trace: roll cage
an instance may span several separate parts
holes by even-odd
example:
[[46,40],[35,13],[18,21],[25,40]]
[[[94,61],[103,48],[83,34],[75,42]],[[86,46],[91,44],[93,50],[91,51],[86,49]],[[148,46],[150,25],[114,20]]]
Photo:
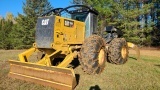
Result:
[[[83,5],[71,5],[73,6],[69,6],[65,8],[56,8],[51,10],[46,13],[42,14],[42,16],[45,16],[49,14],[49,13],[53,13],[55,15],[61,16],[61,13],[64,11],[68,12],[70,14],[83,13],[90,12],[96,15],[98,15],[98,10],[97,12],[94,8]],[[76,10],[68,10],[71,8],[77,8]],[[76,7],[80,7],[78,8]]]

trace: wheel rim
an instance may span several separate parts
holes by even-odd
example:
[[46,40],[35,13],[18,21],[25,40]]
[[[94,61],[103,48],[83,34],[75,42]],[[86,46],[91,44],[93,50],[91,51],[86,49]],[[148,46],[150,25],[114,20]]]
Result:
[[127,50],[125,46],[123,46],[121,50],[121,55],[123,59],[126,58]]
[[104,49],[101,49],[99,53],[98,58],[99,65],[103,65],[105,59],[103,58],[105,58],[105,54]]

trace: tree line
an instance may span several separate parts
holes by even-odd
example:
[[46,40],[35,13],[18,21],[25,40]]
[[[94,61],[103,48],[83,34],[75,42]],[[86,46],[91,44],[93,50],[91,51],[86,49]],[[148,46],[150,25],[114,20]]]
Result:
[[[160,1],[158,0],[73,0],[73,3],[76,4],[84,4],[95,8],[99,13],[99,28],[100,32],[104,27],[110,25],[115,26],[117,29],[122,30],[123,34],[123,36],[127,41],[132,42],[139,45],[146,46],[159,46],[160,44]],[[155,13],[156,15],[157,13],[156,17],[147,20],[147,19],[149,16],[149,15],[153,17]],[[155,23],[153,19],[157,20],[158,22]],[[142,19],[144,20],[139,20]],[[142,17],[143,15],[143,19]]]
[[32,47],[33,42],[34,44],[35,36],[35,28],[38,16],[39,16],[46,12],[47,11],[52,9],[53,8],[49,2],[47,1],[49,0],[26,0],[26,2],[23,2],[23,10],[24,14],[18,14],[18,16],[14,18],[12,14],[13,13],[7,13],[6,18],[0,18],[0,49],[23,49]]
[[[142,2],[145,3],[141,8],[140,4],[139,4],[141,0],[73,0],[71,4],[82,4],[93,7],[99,12],[98,21],[98,31],[103,34],[104,27],[110,25],[114,26],[118,29],[122,30],[123,34],[123,37],[128,41],[135,43],[139,45],[148,46],[156,46],[160,45],[160,37],[159,22],[156,26],[152,19],[149,23],[151,24],[147,24],[143,25],[138,18],[142,15],[146,15],[152,12],[150,11],[155,9],[155,3],[159,5],[160,1],[158,0],[152,0],[152,2],[148,3]],[[37,17],[50,10],[54,8],[50,4],[47,0],[26,0],[23,4],[23,10],[24,14],[20,14],[16,17],[13,16],[12,13],[7,13],[6,18],[0,17],[0,49],[23,49],[32,47],[33,42],[34,44],[35,38],[35,29],[37,18]],[[156,11],[158,15],[157,20],[160,20],[160,9],[156,8]]]

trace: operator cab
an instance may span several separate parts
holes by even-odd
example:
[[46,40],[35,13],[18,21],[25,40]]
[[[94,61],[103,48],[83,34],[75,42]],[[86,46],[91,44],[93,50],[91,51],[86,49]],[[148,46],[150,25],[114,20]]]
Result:
[[71,20],[72,19],[77,20],[83,22],[85,22],[86,28],[85,26],[86,29],[85,36],[88,37],[93,34],[97,33],[97,15],[91,12],[83,12],[82,10],[82,13],[78,13],[80,12],[72,14]]
[[[86,26],[85,27],[86,31],[85,29],[85,37],[88,37],[92,35],[92,34],[96,34],[97,32],[97,20],[98,12],[96,10],[91,7],[90,7],[83,5],[72,5],[74,6],[70,6],[65,8],[56,8],[50,11],[45,14],[41,15],[43,16],[48,14],[52,12],[56,15],[63,17],[68,18],[82,22],[84,22]],[[62,15],[65,13],[67,15]]]

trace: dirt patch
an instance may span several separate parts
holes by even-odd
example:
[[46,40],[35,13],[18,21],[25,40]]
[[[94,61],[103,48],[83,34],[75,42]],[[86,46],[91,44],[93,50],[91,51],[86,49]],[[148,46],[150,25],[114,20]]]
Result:
[[142,47],[139,49],[144,50],[160,50],[160,46],[158,47]]
[[[140,55],[152,56],[159,57],[160,57],[160,50],[159,50],[156,48],[143,48],[141,49],[140,50]],[[129,52],[131,54],[136,54],[136,52],[132,49],[130,49]]]

